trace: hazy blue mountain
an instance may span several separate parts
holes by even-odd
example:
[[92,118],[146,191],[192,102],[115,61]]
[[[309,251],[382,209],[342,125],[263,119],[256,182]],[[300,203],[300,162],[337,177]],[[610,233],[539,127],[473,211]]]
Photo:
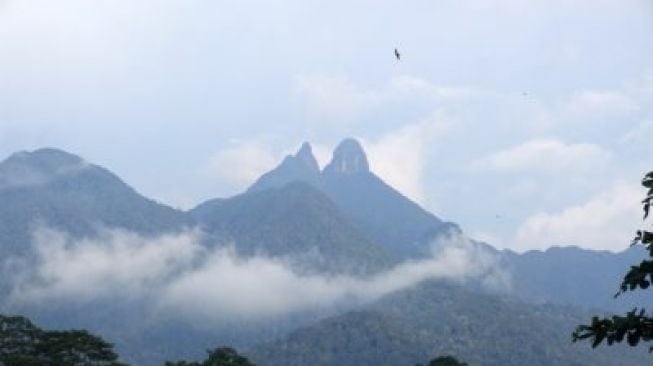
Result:
[[[42,225],[59,230],[75,237],[93,237],[104,229],[118,228],[147,236],[180,231],[193,224],[186,213],[156,202],[141,195],[108,170],[85,161],[79,157],[57,149],[41,149],[31,152],[17,152],[0,163],[0,270],[5,264],[4,259],[13,256],[29,256],[33,231]],[[28,315],[51,328],[88,328],[119,341],[128,334],[123,324],[130,324],[130,328],[138,327],[143,318],[142,306],[123,299],[123,301],[100,301],[84,305],[76,305],[74,300],[68,303],[63,301],[11,307],[11,311]],[[4,299],[12,285],[0,275],[0,299]],[[0,300],[0,310],[7,304]]]
[[16,153],[0,163],[0,253],[7,254],[25,253],[28,247],[33,229],[40,224],[65,231],[74,236],[92,235],[101,226],[121,228],[146,235],[179,230],[189,223],[188,218],[184,213],[144,197],[127,185],[116,176],[104,168],[91,164],[76,156],[56,149],[42,149],[31,152],[22,152]]
[[587,320],[589,313],[566,307],[524,304],[439,283],[425,283],[412,289],[398,292],[362,309],[323,320],[315,324],[298,330],[279,340],[258,346],[248,352],[248,356],[266,366],[336,365],[341,366],[376,365],[414,365],[444,354],[453,355],[471,365],[557,366],[589,365],[596,366],[621,366],[650,364],[651,356],[645,348],[634,349],[620,346],[592,350],[588,344],[572,344],[570,335],[575,325]]
[[552,247],[544,251],[530,251],[520,254],[506,250],[501,253],[508,270],[513,274],[514,294],[525,300],[538,303],[549,303],[576,305],[585,307],[617,311],[629,310],[636,306],[651,303],[653,299],[653,291],[637,291],[624,294],[615,299],[613,295],[616,293],[626,272],[629,267],[642,261],[647,255],[644,248],[634,247],[619,253],[588,250],[575,247]]
[[334,151],[332,160],[323,170],[324,188],[330,198],[369,234],[377,242],[388,248],[401,257],[412,257],[425,254],[431,241],[439,235],[451,231],[460,232],[455,224],[444,222],[395,190],[370,171],[366,155],[358,142],[352,139],[346,139],[340,143]]
[[191,214],[205,232],[217,235],[234,243],[239,254],[250,255],[258,253],[279,257],[285,257],[298,267],[307,271],[321,271],[355,273],[367,273],[386,268],[394,262],[393,258],[381,247],[372,242],[355,227],[323,193],[305,182],[292,182],[282,187],[250,192],[228,199],[220,199],[207,202],[192,210]]
[[[324,192],[352,222],[372,241],[381,245],[389,252],[400,258],[423,256],[430,241],[447,231],[462,232],[455,224],[447,223],[428,212],[389,186],[369,170],[369,165],[365,152],[355,139],[345,139],[335,148],[331,162],[320,173],[309,146],[306,142],[296,155],[287,157],[278,167],[264,175],[249,188],[248,192],[260,192],[274,187],[279,188],[296,181],[303,181]],[[621,310],[629,308],[645,299],[653,299],[653,295],[643,294],[628,294],[615,301],[613,296],[627,267],[639,261],[637,249],[616,253],[587,250],[573,247],[563,248],[553,248],[543,252],[535,251],[519,254],[509,251],[500,252],[485,243],[477,243],[480,250],[502,257],[504,264],[513,277],[515,296],[524,300],[539,303],[566,304],[612,310]]]
[[[461,232],[456,225],[441,220],[394,190],[370,171],[366,155],[355,139],[343,141],[335,150],[332,161],[320,172],[309,145],[305,143],[297,154],[287,157],[276,169],[261,177],[246,193],[232,198],[211,200],[186,213],[143,197],[112,173],[71,154],[53,148],[17,153],[0,163],[0,256],[27,254],[31,234],[37,225],[47,225],[80,237],[94,235],[100,227],[116,227],[151,236],[199,225],[207,232],[207,245],[232,244],[241,255],[265,254],[283,258],[305,272],[341,272],[365,274],[385,269],[403,258],[421,256],[432,239],[450,230]],[[51,327],[84,327],[110,337],[129,358],[145,365],[151,360],[201,355],[205,348],[228,343],[242,348],[265,339],[279,339],[252,351],[259,357],[270,355],[270,364],[305,364],[306,359],[317,365],[378,364],[406,365],[423,362],[440,353],[453,353],[471,364],[491,364],[574,365],[571,355],[579,354],[576,364],[609,365],[645,364],[637,351],[624,356],[624,362],[615,362],[610,353],[569,346],[569,335],[574,326],[588,320],[588,312],[547,305],[528,305],[465,289],[436,285],[424,285],[389,296],[375,304],[313,324],[318,314],[264,324],[239,324],[228,332],[196,329],[180,319],[162,319],[154,326],[147,321],[147,304],[126,302],[98,303],[75,307],[65,303],[22,309],[29,315]],[[647,291],[627,295],[616,301],[611,298],[628,266],[641,260],[642,253],[635,248],[618,254],[568,247],[519,254],[478,244],[481,249],[501,256],[502,264],[513,276],[513,297],[540,304],[549,303],[618,310],[626,306],[651,302]],[[285,336],[301,325],[302,329]],[[130,323],[129,331],[121,326]]]
[[289,183],[299,181],[306,182],[318,188],[321,186],[321,175],[319,166],[312,152],[311,144],[307,143],[303,143],[296,155],[287,155],[278,167],[273,170],[264,174],[251,185],[247,192],[256,192],[272,188],[279,188],[284,186]]
[[335,149],[331,161],[319,175],[309,144],[304,144],[296,155],[287,157],[278,167],[264,175],[249,188],[248,192],[260,191],[274,187],[280,187],[294,181],[304,181],[323,191],[339,208],[375,242],[381,245],[399,258],[416,257],[424,254],[428,251],[430,242],[438,236],[451,230],[459,232],[459,228],[455,224],[445,222],[422,208],[385,183],[370,170],[366,154],[359,143],[353,139],[345,139]]

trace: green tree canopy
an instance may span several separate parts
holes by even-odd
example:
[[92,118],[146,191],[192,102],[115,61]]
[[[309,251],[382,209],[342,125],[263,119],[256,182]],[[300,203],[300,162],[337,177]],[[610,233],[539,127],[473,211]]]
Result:
[[76,366],[81,365],[104,366],[119,366],[125,364],[118,362],[118,356],[113,350],[113,345],[96,336],[91,334],[84,330],[58,331],[45,331],[37,327],[28,318],[17,316],[12,317],[0,315],[0,365],[11,366],[29,366],[33,365],[48,366]]
[[189,361],[166,362],[164,366],[256,366],[246,358],[238,354],[237,351],[229,347],[220,347],[213,350],[209,350],[207,359],[201,362],[187,362]]
[[[588,340],[592,342],[592,347],[596,347],[604,341],[609,345],[626,340],[629,345],[636,346],[641,341],[648,342],[653,340],[653,316],[643,308],[635,308],[624,315],[616,315],[606,318],[593,317],[589,325],[579,325],[572,335],[574,342],[581,340]],[[653,283],[653,259],[645,259],[641,263],[632,266],[627,272],[615,297],[629,291],[649,288]],[[653,199],[653,172],[649,172],[642,180],[642,185],[647,189],[647,193],[642,202],[644,214],[643,221],[647,220]],[[643,245],[648,252],[648,257],[653,258],[653,232],[642,229],[638,231],[631,245]]]
[[461,362],[452,356],[440,356],[430,361],[427,366],[467,366],[467,363]]
[[[440,356],[433,359],[426,365],[429,366],[468,366],[468,364],[463,362],[458,361],[455,357],[447,355],[445,356]],[[422,364],[418,364],[415,366],[423,366]]]

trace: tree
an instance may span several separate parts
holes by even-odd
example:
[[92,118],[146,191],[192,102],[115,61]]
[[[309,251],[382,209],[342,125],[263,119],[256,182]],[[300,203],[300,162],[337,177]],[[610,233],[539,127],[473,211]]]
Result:
[[459,361],[455,358],[451,356],[442,356],[434,359],[429,362],[427,366],[467,366],[467,363],[461,362]]
[[[592,347],[596,347],[604,341],[609,345],[621,342],[625,339],[629,345],[636,346],[641,341],[648,342],[653,340],[653,316],[644,309],[634,308],[624,316],[616,315],[606,318],[593,317],[589,325],[579,325],[572,335],[573,341],[588,340],[592,342]],[[616,297],[628,291],[639,289],[646,289],[653,284],[653,259],[645,259],[638,265],[631,266],[624,278]],[[653,199],[653,172],[649,172],[642,180],[642,185],[649,190],[642,202],[644,214],[643,221],[647,220]],[[647,249],[649,258],[653,258],[653,232],[639,229],[631,245],[642,245]],[[649,350],[653,351],[653,345]]]
[[84,330],[60,331],[45,331],[37,327],[28,319],[24,317],[10,317],[0,315],[0,365],[11,366],[28,366],[32,365],[49,366],[72,366],[81,365],[104,366],[120,366],[125,364],[118,362],[118,356],[113,350],[113,346],[97,336],[91,334]]
[[171,362],[169,361],[165,363],[165,366],[256,366],[246,358],[238,354],[237,351],[229,347],[220,347],[213,350],[207,351],[208,355],[208,358],[202,362],[191,362],[183,361]]
[[[468,366],[467,363],[461,362],[452,356],[440,356],[431,360],[427,365],[428,366]],[[414,366],[422,366],[422,364],[418,364]]]

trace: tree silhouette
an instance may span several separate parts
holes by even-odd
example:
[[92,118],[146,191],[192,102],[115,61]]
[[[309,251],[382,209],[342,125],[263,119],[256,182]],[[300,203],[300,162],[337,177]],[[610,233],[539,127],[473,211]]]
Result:
[[452,356],[442,356],[434,359],[429,362],[427,366],[467,366],[467,363],[461,362]]
[[[468,366],[468,364],[457,360],[455,357],[447,355],[448,356],[440,356],[433,359],[425,366]],[[414,366],[423,366],[422,364],[418,364]]]
[[[653,317],[643,308],[635,308],[622,316],[617,315],[607,318],[593,317],[589,325],[579,325],[572,335],[573,341],[588,340],[592,342],[592,347],[597,347],[605,340],[609,346],[626,340],[629,345],[636,346],[641,341],[648,342],[653,340]],[[645,259],[640,264],[632,266],[627,272],[615,297],[629,291],[640,289],[646,289],[653,284],[653,259]],[[643,221],[647,220],[653,199],[653,172],[649,172],[642,180],[642,185],[649,190],[642,202],[644,214]],[[649,258],[653,258],[653,232],[639,229],[631,245],[642,245],[647,249]],[[653,346],[649,349],[653,350]]]
[[82,330],[60,331],[45,331],[37,327],[26,318],[17,316],[11,317],[0,315],[0,365],[9,366],[73,366],[82,365],[105,366],[120,366],[125,364],[118,362],[118,356],[113,350],[113,346],[99,337]]
[[171,362],[169,361],[165,363],[165,366],[256,366],[246,358],[238,354],[237,351],[229,347],[220,347],[213,350],[208,350],[208,358],[202,362],[191,362],[183,361]]

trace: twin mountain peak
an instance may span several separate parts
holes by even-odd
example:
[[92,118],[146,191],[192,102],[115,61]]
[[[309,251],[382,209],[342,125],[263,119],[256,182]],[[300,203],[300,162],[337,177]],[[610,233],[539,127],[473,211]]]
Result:
[[[0,199],[14,200],[17,206],[25,206],[25,214],[29,216],[27,200],[42,208],[40,215],[49,213],[53,205],[59,207],[57,212],[52,212],[54,218],[70,212],[79,213],[76,226],[79,220],[102,217],[99,221],[108,226],[117,226],[132,229],[139,228],[134,222],[148,221],[148,232],[156,232],[159,227],[176,227],[175,222],[188,223],[196,212],[223,210],[226,205],[238,206],[245,199],[257,207],[249,212],[273,212],[281,206],[295,204],[289,198],[298,190],[306,194],[299,206],[309,209],[318,203],[328,201],[356,227],[362,228],[374,242],[381,244],[391,251],[416,254],[436,235],[448,229],[457,229],[456,225],[444,222],[399,193],[370,171],[367,158],[361,144],[353,139],[345,139],[334,150],[332,160],[321,171],[309,144],[305,142],[296,154],[288,156],[274,169],[264,174],[243,194],[227,199],[210,200],[187,212],[173,210],[143,197],[109,171],[75,156],[56,149],[42,149],[31,152],[19,152],[0,163]],[[277,206],[265,207],[265,198],[271,195],[280,196]],[[300,208],[295,206],[290,212]],[[214,211],[210,216],[217,217]]]
[[[287,156],[279,166],[261,177],[249,190],[254,191],[281,186],[296,180],[311,183],[319,183],[322,175],[352,175],[362,173],[369,173],[369,165],[365,152],[357,140],[349,138],[342,141],[334,151],[332,160],[322,172],[308,142],[303,143],[296,154]],[[31,152],[21,151],[13,154],[0,164],[0,181],[5,180],[3,186],[27,183],[26,181],[39,181],[76,170],[92,166],[79,157],[56,148],[42,148]]]
[[262,176],[249,188],[248,192],[258,191],[275,187],[279,187],[294,181],[303,181],[318,186],[323,185],[323,180],[338,176],[370,175],[369,165],[366,154],[358,141],[352,138],[347,138],[340,143],[334,151],[332,159],[321,172],[317,160],[313,154],[311,145],[307,142],[304,142],[296,154],[286,156],[282,163],[278,167]]

